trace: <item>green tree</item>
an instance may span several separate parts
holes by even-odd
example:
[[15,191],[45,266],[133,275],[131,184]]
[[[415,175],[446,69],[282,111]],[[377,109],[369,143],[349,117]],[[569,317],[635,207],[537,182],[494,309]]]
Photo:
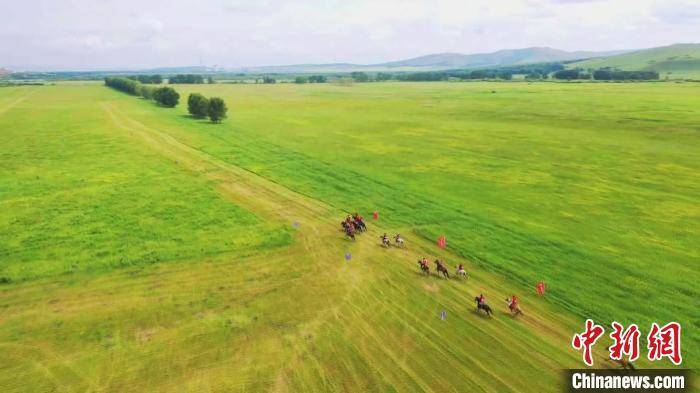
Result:
[[222,98],[216,97],[212,97],[209,101],[209,106],[208,111],[209,117],[212,122],[216,123],[221,122],[222,118],[226,118],[227,108],[225,103]]
[[154,95],[156,89],[154,87],[143,85],[142,84],[139,88],[139,95],[145,99],[153,99]]
[[304,76],[297,76],[295,79],[295,83],[299,84],[303,84],[308,82],[308,78]]
[[196,118],[204,118],[208,116],[209,112],[209,100],[201,94],[197,93],[191,93],[188,98],[188,112]]
[[178,104],[179,100],[179,93],[170,87],[162,87],[155,90],[153,97],[155,101],[162,105],[166,107],[174,107]]
[[366,73],[362,72],[352,72],[351,75],[352,79],[356,82],[360,83],[363,82],[367,82],[369,81],[369,77]]

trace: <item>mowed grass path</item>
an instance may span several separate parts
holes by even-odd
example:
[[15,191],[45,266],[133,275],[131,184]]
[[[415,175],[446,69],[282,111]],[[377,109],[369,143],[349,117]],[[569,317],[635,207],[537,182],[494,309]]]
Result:
[[[568,347],[572,332],[581,328],[581,318],[570,313],[587,302],[568,303],[567,283],[555,284],[560,271],[528,266],[525,273],[551,280],[548,300],[534,298],[528,278],[513,274],[511,265],[481,252],[491,235],[495,254],[505,252],[516,238],[522,241],[521,256],[530,255],[529,240],[514,235],[529,231],[532,238],[548,231],[531,223],[516,225],[505,219],[496,226],[496,214],[470,217],[471,212],[501,202],[485,188],[472,194],[451,195],[442,189],[445,177],[422,175],[413,166],[409,176],[391,163],[409,132],[367,132],[366,138],[352,139],[349,111],[366,118],[365,124],[394,122],[432,104],[415,104],[400,116],[387,112],[386,119],[371,115],[374,107],[401,94],[404,106],[420,97],[434,97],[439,94],[470,95],[501,86],[524,87],[528,85],[428,85],[306,86],[198,86],[192,88],[210,94],[227,92],[235,105],[232,119],[220,127],[186,118],[181,109],[171,111],[99,86],[41,88],[5,112],[5,117],[26,109],[34,102],[64,106],[66,112],[85,107],[105,132],[93,136],[126,150],[138,149],[141,170],[172,171],[173,181],[198,183],[196,190],[223,198],[242,215],[254,214],[257,223],[273,233],[297,220],[301,225],[290,248],[261,247],[259,253],[214,250],[209,256],[191,254],[177,263],[139,264],[121,269],[75,270],[68,274],[38,276],[0,286],[0,345],[5,350],[0,365],[0,385],[11,390],[192,390],[559,391],[559,368],[580,366],[580,356]],[[469,256],[468,269],[473,275],[467,283],[420,277],[413,262],[421,255],[435,256],[434,234],[447,231],[450,250]],[[335,226],[347,206],[366,212],[379,209],[382,221],[354,244],[341,240]],[[383,250],[375,239],[382,231],[405,233],[410,246],[405,250]],[[527,317],[515,320],[505,314],[500,299],[511,293],[522,294]],[[692,312],[678,304],[677,315],[684,322],[685,360],[693,360]],[[471,297],[485,292],[498,312],[492,321],[473,313]],[[415,166],[435,159],[427,129],[421,142],[403,148],[423,157]],[[629,310],[611,297],[595,303],[639,317],[654,309]],[[320,117],[314,133],[305,136],[303,124],[304,112],[312,110]],[[484,223],[490,236],[469,228],[469,219]],[[607,281],[597,281],[594,287],[589,278],[590,290],[615,290]],[[28,127],[35,119],[15,118],[10,125]],[[463,260],[448,250],[443,255],[451,265]],[[148,214],[149,209],[124,210],[124,216]],[[0,96],[0,105],[32,90],[27,87],[14,97]],[[422,179],[433,192],[423,192],[413,179]],[[346,131],[335,143],[328,140],[337,129]],[[255,129],[254,124],[269,122],[277,127]],[[159,196],[145,194],[139,201],[145,203]],[[688,275],[698,274],[691,257]],[[442,309],[449,313],[446,322],[438,318]],[[354,259],[345,263],[343,254],[351,251]],[[234,224],[226,232],[241,236]],[[652,281],[655,291],[668,291]],[[538,222],[538,211],[532,211],[534,223]],[[357,142],[367,139],[372,149]],[[697,287],[685,286],[692,296]],[[364,103],[358,111],[351,103]],[[161,230],[179,234],[178,228]],[[400,180],[387,185],[390,176]]]

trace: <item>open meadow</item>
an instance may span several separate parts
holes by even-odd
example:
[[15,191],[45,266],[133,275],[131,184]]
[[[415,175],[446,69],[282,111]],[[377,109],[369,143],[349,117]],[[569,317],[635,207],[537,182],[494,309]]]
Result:
[[[571,335],[584,329],[583,321],[637,323],[645,335],[651,322],[679,321],[683,328],[684,368],[700,368],[700,315],[696,306],[700,276],[700,83],[448,83],[276,84],[173,85],[182,97],[174,110],[93,83],[0,88],[0,361],[0,387],[5,391],[432,391],[447,392],[560,391],[561,369],[582,367],[581,354],[571,348]],[[186,99],[190,92],[225,98],[230,116],[221,125],[188,117]],[[469,280],[422,277],[415,261],[424,256],[466,266]],[[338,225],[346,214],[358,211],[369,219],[370,230],[353,241],[344,239]],[[483,292],[496,312],[492,320],[474,311],[474,297]],[[379,235],[401,233],[408,243],[404,249],[380,247]],[[525,316],[511,318],[503,300],[512,293],[520,295]],[[596,346],[596,367],[612,367],[603,359],[607,336]],[[668,367],[672,363],[638,360],[638,367]],[[545,297],[537,297],[534,288],[540,279],[548,284]],[[434,246],[442,233],[448,238],[445,251]]]

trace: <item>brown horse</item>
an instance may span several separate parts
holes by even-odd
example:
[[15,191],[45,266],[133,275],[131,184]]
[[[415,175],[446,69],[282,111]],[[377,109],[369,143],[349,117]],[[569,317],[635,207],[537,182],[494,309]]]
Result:
[[477,306],[477,313],[479,310],[483,310],[489,317],[492,317],[493,312],[491,308],[487,304],[479,302],[479,298],[478,295],[475,299]]
[[427,263],[423,263],[422,260],[418,260],[418,263],[420,268],[422,272],[429,276],[430,275],[430,271],[429,267]]
[[438,277],[439,276],[441,272],[445,278],[449,279],[449,273],[443,262],[439,260],[435,260],[436,268]]

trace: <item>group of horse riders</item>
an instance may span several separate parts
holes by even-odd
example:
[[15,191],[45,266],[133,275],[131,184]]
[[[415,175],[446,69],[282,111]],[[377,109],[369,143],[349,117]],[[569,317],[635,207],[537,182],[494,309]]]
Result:
[[[345,217],[347,218],[340,223],[346,235],[354,241],[356,232],[363,232],[367,230],[367,227],[362,216],[357,213]],[[523,313],[519,306],[517,295],[513,295],[505,300],[511,313],[515,315],[522,315]],[[483,310],[488,316],[492,316],[492,311],[483,294],[481,294],[475,298],[477,310]],[[443,260],[437,259],[434,261],[438,275],[442,273],[444,277],[449,278],[449,274],[447,266]],[[424,257],[418,261],[418,263],[423,273],[430,276],[429,260]],[[456,275],[467,278],[467,274],[464,268],[464,265],[460,263],[456,269]],[[391,244],[388,236],[385,232],[380,238],[383,246],[388,248]],[[403,247],[404,241],[400,234],[396,234],[394,239],[398,247]]]
[[[506,303],[512,315],[524,315],[519,305],[519,300],[517,296],[513,294],[511,297],[505,299]],[[475,298],[477,311],[482,310],[489,316],[492,316],[493,312],[489,305],[486,302],[485,295],[481,294]]]
[[[388,236],[385,232],[380,238],[383,247],[390,247],[391,244]],[[404,243],[404,241],[400,234],[397,233],[394,237],[394,241],[395,241],[397,247],[403,247]]]
[[[449,273],[446,265],[443,260],[437,259],[433,262],[435,263],[438,274],[442,273],[444,277],[449,278]],[[430,275],[429,263],[427,258],[424,257],[418,261],[418,263],[420,268],[426,275]],[[456,269],[456,274],[463,277],[467,278],[467,274],[464,268],[464,265],[460,263]]]
[[355,240],[355,232],[363,232],[367,230],[367,227],[364,221],[364,218],[357,213],[353,215],[348,215],[345,220],[340,223],[347,237],[352,238],[350,239]]

